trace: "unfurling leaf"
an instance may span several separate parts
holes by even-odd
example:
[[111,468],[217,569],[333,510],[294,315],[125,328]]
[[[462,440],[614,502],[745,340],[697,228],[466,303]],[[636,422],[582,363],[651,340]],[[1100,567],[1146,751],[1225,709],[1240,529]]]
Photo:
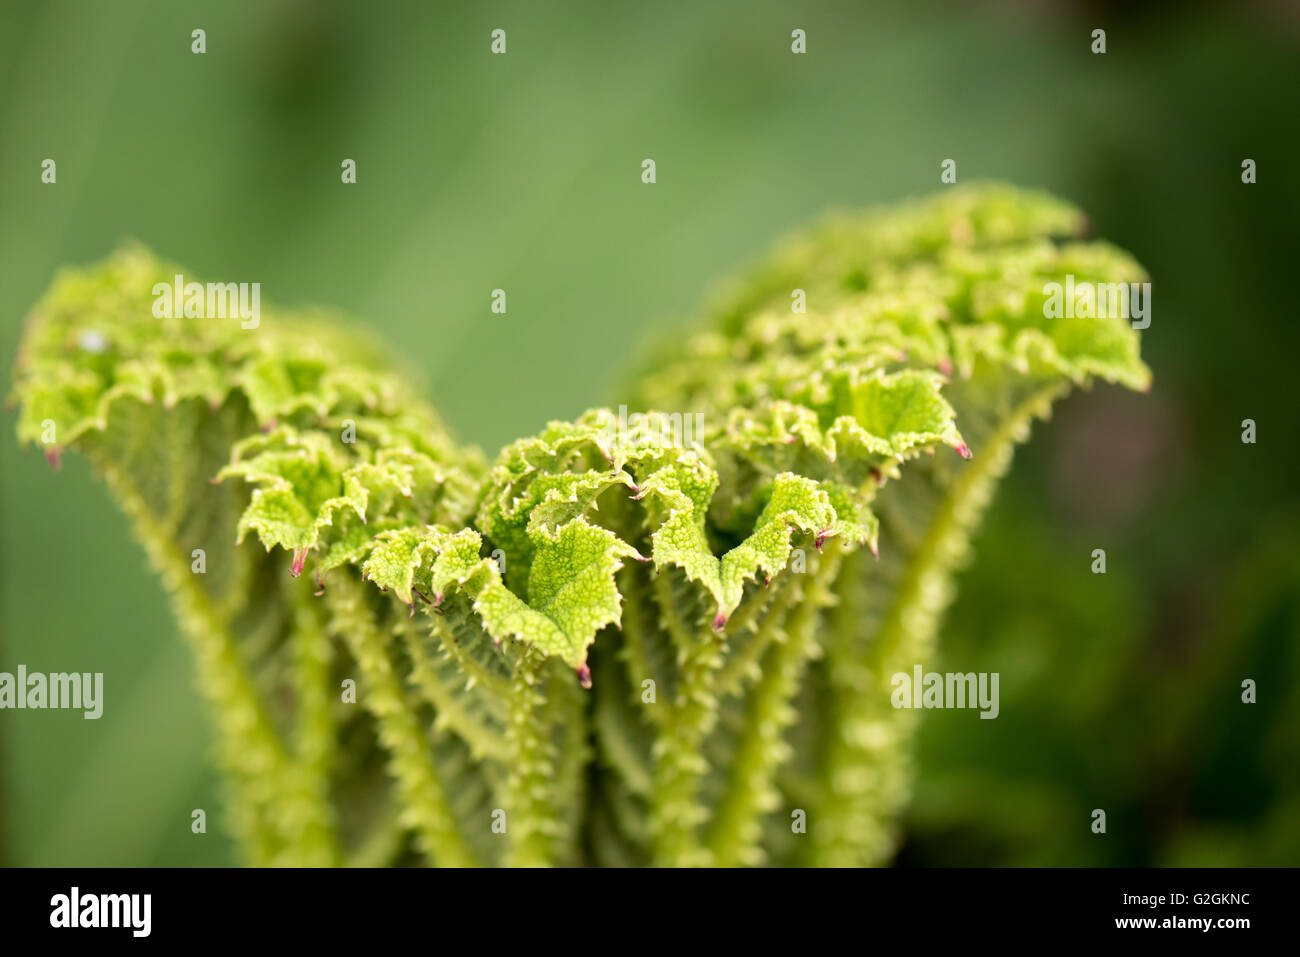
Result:
[[[155,317],[152,289],[182,271],[133,247],[92,268],[62,273],[28,320],[15,373],[19,436],[56,461],[64,448],[85,453],[116,494],[172,594],[216,719],[221,763],[231,790],[225,817],[250,862],[265,864],[860,864],[887,861],[907,789],[908,713],[890,707],[889,675],[925,658],[951,594],[950,578],[1016,445],[1064,392],[1097,379],[1145,390],[1151,381],[1129,321],[1051,308],[1051,283],[1145,283],[1138,263],[1108,243],[1081,241],[1082,213],[1046,195],[994,185],[952,188],[933,199],[828,220],[788,242],[728,290],[697,334],[647,360],[624,396],[644,411],[629,432],[625,415],[598,408],[508,445],[492,463],[457,442],[375,346],[322,315],[264,312],[254,329],[228,319]],[[190,573],[192,542],[205,542],[204,574]],[[807,808],[807,829],[791,830],[789,808]],[[339,682],[355,681],[352,703],[338,705]],[[486,809],[499,809],[509,828],[494,831]]]

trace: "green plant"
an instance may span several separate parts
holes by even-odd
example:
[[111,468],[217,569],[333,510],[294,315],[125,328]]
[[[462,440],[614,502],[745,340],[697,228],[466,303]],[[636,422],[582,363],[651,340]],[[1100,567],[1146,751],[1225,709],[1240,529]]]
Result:
[[[909,713],[890,707],[889,675],[924,661],[949,594],[949,578],[1014,447],[1063,392],[1097,378],[1145,389],[1136,335],[1124,319],[1045,318],[1045,282],[1141,282],[1142,268],[1113,246],[1078,240],[1084,217],[1050,196],[980,185],[886,211],[832,219],[786,246],[721,300],[708,329],[650,362],[629,393],[634,407],[699,415],[694,443],[665,444],[656,437],[683,420],[657,411],[628,435],[604,408],[505,447],[492,466],[453,441],[432,410],[411,395],[370,344],[319,315],[266,315],[256,330],[222,319],[154,318],[152,288],[179,271],[134,248],[93,269],[63,274],[30,319],[16,367],[20,439],[84,452],[122,503],[174,599],[216,721],[231,824],[252,864],[859,864],[885,861],[906,790]],[[205,549],[205,571],[194,571],[193,549]],[[807,312],[791,310],[796,289],[806,296]]]

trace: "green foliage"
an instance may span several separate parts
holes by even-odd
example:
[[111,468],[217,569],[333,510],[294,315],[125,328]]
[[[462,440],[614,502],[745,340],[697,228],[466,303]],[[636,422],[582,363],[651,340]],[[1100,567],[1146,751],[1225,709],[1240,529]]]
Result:
[[[618,864],[880,863],[892,851],[894,821],[907,793],[907,714],[889,708],[888,676],[924,658],[949,598],[949,579],[1015,446],[1064,390],[1097,378],[1145,389],[1136,336],[1124,319],[1048,319],[1043,308],[1045,282],[1141,281],[1141,267],[1116,248],[1074,239],[1083,217],[1053,198],[987,185],[880,212],[831,219],[778,252],[723,298],[706,330],[652,362],[632,392],[643,409],[679,410],[701,424],[690,443],[659,442],[681,413],[653,412],[629,433],[603,408],[507,446],[489,470],[475,451],[461,447],[374,350],[322,315],[264,315],[256,330],[225,319],[155,319],[150,290],[179,271],[133,248],[90,270],[63,274],[30,319],[16,374],[20,439],[85,452],[122,501],[173,595],[218,722],[232,825],[253,863]],[[194,547],[207,550],[207,573],[190,572]],[[806,813],[807,834],[791,830],[794,811]],[[349,678],[358,683],[355,705],[339,691]],[[807,312],[791,310],[793,291],[806,294]]]

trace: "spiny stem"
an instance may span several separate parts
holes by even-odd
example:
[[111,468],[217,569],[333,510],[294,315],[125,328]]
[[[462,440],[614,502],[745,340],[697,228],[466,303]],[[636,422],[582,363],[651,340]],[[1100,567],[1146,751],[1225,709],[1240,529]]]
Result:
[[545,719],[546,699],[542,690],[544,663],[540,655],[528,651],[518,663],[511,687],[506,737],[509,748],[509,778],[506,785],[505,810],[510,844],[505,864],[517,867],[547,866],[554,862],[559,823],[552,793],[555,758],[552,738],[553,726]]
[[436,716],[436,726],[448,728],[464,741],[475,758],[504,759],[508,751],[503,735],[471,714],[452,689],[448,688],[436,669],[414,628],[404,629],[406,649],[412,664],[412,681],[424,698],[434,709]]
[[[761,622],[756,630],[741,647],[729,656],[716,678],[716,694],[721,699],[737,691],[745,680],[752,672],[778,631],[791,604],[798,599],[801,591],[794,582],[794,573],[785,572],[774,587],[778,592],[766,606]],[[738,614],[728,628],[729,633],[732,626],[741,620]]]
[[[652,789],[653,769],[643,749],[637,747],[628,724],[636,718],[617,699],[607,696],[597,696],[594,707],[594,730],[600,746],[600,755],[605,764],[617,772],[630,792],[640,797],[648,797]],[[658,705],[650,704],[645,709],[653,710]]]
[[363,686],[359,697],[377,720],[379,737],[388,755],[388,767],[397,787],[401,805],[400,818],[415,834],[419,847],[430,862],[442,866],[474,866],[476,859],[454,824],[445,788],[435,769],[425,733],[395,671],[384,637],[375,622],[375,611],[364,599],[363,586],[350,576],[340,575],[325,594],[330,606],[332,631],[347,642],[361,670]]
[[587,808],[585,770],[592,755],[586,711],[586,702],[589,692],[581,687],[567,675],[553,677],[549,682],[548,717],[550,725],[558,730],[560,741],[555,770],[551,804],[560,812],[563,824],[562,840],[556,856],[557,863],[571,864],[577,853],[576,843]]
[[[637,569],[631,569],[624,576],[623,632],[620,647],[617,654],[625,664],[630,687],[634,696],[638,696],[645,680],[654,680],[656,690],[661,684],[652,674],[646,644],[645,612],[648,601],[642,576],[637,573]],[[646,716],[654,723],[662,723],[664,711],[653,704],[638,708],[639,713]]]
[[1064,386],[1053,382],[1018,404],[989,437],[981,441],[978,456],[959,472],[927,524],[920,546],[911,554],[888,611],[871,640],[868,660],[858,663],[843,659],[858,646],[844,622],[836,627],[840,639],[828,661],[837,734],[831,738],[820,773],[819,805],[809,817],[809,835],[812,839],[808,862],[817,866],[858,866],[879,861],[892,850],[891,822],[906,796],[907,774],[899,742],[908,736],[912,715],[893,710],[889,699],[890,675],[919,661],[931,648],[938,621],[950,598],[950,575],[992,493],[997,480],[1008,468],[1016,443],[1025,439],[1033,419],[1046,414]]
[[293,645],[295,685],[298,697],[297,723],[295,732],[298,767],[292,782],[303,794],[300,806],[313,815],[299,822],[304,835],[298,843],[303,849],[301,864],[308,866],[337,865],[340,860],[335,834],[335,815],[330,801],[329,778],[333,762],[336,729],[332,713],[332,690],[329,685],[333,651],[322,620],[322,605],[303,587],[293,591]]
[[840,561],[840,552],[827,550],[805,588],[790,585],[784,608],[768,611],[773,618],[780,617],[788,605],[800,601],[787,622],[771,628],[774,639],[766,656],[759,682],[748,697],[745,725],[728,769],[726,788],[716,810],[707,840],[717,866],[753,866],[763,863],[761,815],[776,808],[780,799],[773,784],[777,768],[790,754],[781,737],[797,716],[790,703],[805,667],[815,649],[814,628],[821,608],[829,602],[825,586],[833,580]]
[[223,617],[218,614],[163,528],[128,477],[110,458],[90,452],[90,456],[121,504],[155,569],[167,585],[182,629],[195,653],[200,688],[210,705],[216,729],[219,760],[232,793],[228,805],[231,826],[252,864],[264,865],[274,862],[296,836],[284,833],[279,826],[286,818],[321,819],[325,815],[317,809],[297,807],[304,796],[283,785],[293,779],[295,769],[265,712]]
[[432,627],[439,640],[444,651],[453,658],[468,680],[468,684],[481,686],[486,692],[484,699],[495,713],[495,717],[504,717],[504,710],[499,706],[510,694],[510,681],[502,675],[491,671],[463,647],[450,625],[436,614],[431,614]]
[[678,687],[675,701],[667,706],[653,750],[655,769],[651,808],[651,830],[657,863],[672,866],[706,866],[712,861],[708,852],[698,841],[697,828],[708,816],[698,797],[699,780],[708,771],[708,763],[701,752],[701,744],[718,717],[717,699],[713,692],[714,677],[722,658],[719,637],[706,627],[692,638],[679,619],[667,577],[655,578],[656,599],[679,648]]

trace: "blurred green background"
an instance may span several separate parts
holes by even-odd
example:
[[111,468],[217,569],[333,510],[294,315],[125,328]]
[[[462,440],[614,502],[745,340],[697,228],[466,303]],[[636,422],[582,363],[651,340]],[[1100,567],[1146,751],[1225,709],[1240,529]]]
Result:
[[[687,328],[711,282],[755,257],[784,232],[827,211],[938,190],[940,161],[955,158],[960,180],[995,178],[1050,189],[1084,206],[1098,234],[1132,251],[1154,275],[1153,323],[1142,344],[1156,383],[1147,397],[1102,387],[1068,399],[1018,459],[987,520],[931,669],[1001,673],[1001,718],[989,723],[962,711],[926,712],[901,864],[1300,864],[1300,589],[1295,299],[1300,18],[1292,4],[842,3],[711,2],[707,4],[4,1],[0,6],[0,352],[10,364],[23,317],[61,265],[93,261],[133,237],[203,276],[259,282],[271,303],[335,305],[380,331],[411,361],[457,431],[488,449],[594,404],[618,403],[617,380],[649,335]],[[186,649],[124,520],[75,455],[60,471],[0,440],[0,669],[104,671],[107,702],[99,722],[72,712],[0,712],[0,861],[7,864],[227,864],[235,859],[220,826],[220,789],[207,760],[212,741]],[[208,809],[209,834],[190,834],[190,809]],[[490,314],[489,292],[508,290],[508,316]],[[508,54],[489,55],[489,32],[507,30]],[[1091,809],[1108,810],[1108,834],[1089,832]],[[340,185],[342,158],[358,161],[357,185]],[[1259,682],[1259,704],[1240,703],[1243,678]],[[1241,419],[1258,421],[1258,444],[1241,444]],[[808,54],[789,53],[793,28],[807,30]],[[1258,161],[1258,184],[1240,183],[1243,158]],[[1089,573],[1095,547],[1107,549],[1108,574]],[[39,182],[43,158],[57,160],[57,185]],[[1108,53],[1090,53],[1092,29],[1107,29]],[[207,54],[190,53],[192,29],[207,30]],[[645,157],[657,160],[658,183],[639,182]]]

